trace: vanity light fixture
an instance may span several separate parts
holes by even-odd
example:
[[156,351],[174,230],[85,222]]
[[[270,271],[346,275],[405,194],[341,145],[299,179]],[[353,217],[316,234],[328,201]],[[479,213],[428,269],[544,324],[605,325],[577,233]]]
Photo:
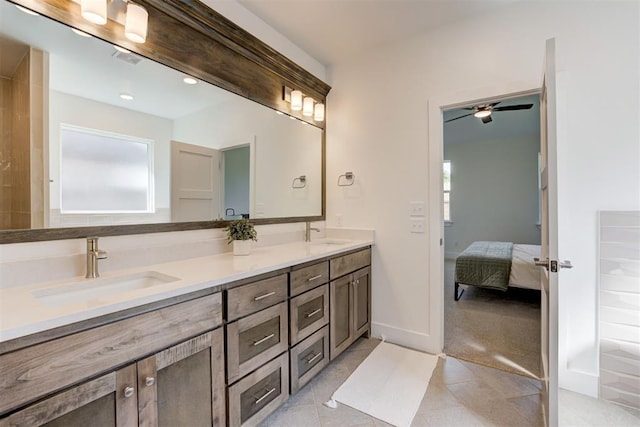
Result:
[[323,103],[316,103],[314,107],[314,120],[317,121],[324,121],[325,117],[325,107]]
[[[144,43],[146,39],[148,27],[148,11],[142,6],[128,0],[110,0],[113,6],[108,6],[109,0],[74,0],[80,3],[81,9],[81,15],[88,21],[98,25],[106,25],[108,17],[122,24],[121,16],[124,16],[124,33],[127,39],[135,43]],[[126,11],[121,10],[126,6]]]
[[313,98],[306,96],[308,97],[304,97],[303,102],[303,107],[302,112],[303,116],[309,117],[313,116],[314,108],[314,102]]
[[89,38],[93,37],[89,34],[75,28],[71,28],[71,32],[72,31],[76,34],[82,37]]
[[129,1],[127,4],[126,20],[125,25],[125,36],[130,40],[136,43],[144,43],[146,40],[148,25],[148,13],[145,8],[135,3]]
[[38,13],[24,7],[19,5],[15,5],[17,9],[29,15],[35,16],[39,16],[39,14]]
[[131,94],[125,93],[121,93],[120,96],[121,99],[129,101],[134,99],[134,98]]
[[83,18],[95,24],[99,25],[103,25],[107,23],[107,0],[81,0],[81,14]]
[[187,76],[183,78],[183,82],[186,84],[193,85],[197,84],[197,80],[195,78]]
[[304,95],[300,90],[291,88],[287,86],[283,86],[283,100],[290,103],[290,109],[293,111],[302,111],[302,115],[306,117],[312,117],[316,121],[324,121],[325,115],[325,105],[321,102],[317,102],[313,97]]
[[293,90],[290,95],[291,109],[294,111],[299,111],[303,109],[303,101],[302,92],[298,90]]

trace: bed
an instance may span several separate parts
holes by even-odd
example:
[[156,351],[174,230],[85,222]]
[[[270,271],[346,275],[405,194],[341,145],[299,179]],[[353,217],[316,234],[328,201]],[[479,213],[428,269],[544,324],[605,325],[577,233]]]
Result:
[[540,289],[540,269],[534,265],[533,257],[540,257],[540,245],[516,244],[509,242],[475,241],[456,258],[454,298],[457,302],[465,289],[460,290],[460,285],[468,285],[505,291],[510,287],[514,287],[530,289]]

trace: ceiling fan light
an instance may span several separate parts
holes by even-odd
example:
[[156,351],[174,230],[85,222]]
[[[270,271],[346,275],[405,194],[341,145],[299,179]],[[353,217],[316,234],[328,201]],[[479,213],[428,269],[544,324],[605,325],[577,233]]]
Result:
[[474,117],[478,118],[482,118],[487,117],[491,115],[491,110],[480,110],[474,113]]
[[143,43],[146,41],[148,22],[148,13],[145,8],[137,4],[128,1],[127,6],[125,29],[125,36],[130,40],[136,43]]
[[81,14],[83,18],[93,23],[98,25],[102,25],[106,24],[107,20],[107,0],[81,0]]

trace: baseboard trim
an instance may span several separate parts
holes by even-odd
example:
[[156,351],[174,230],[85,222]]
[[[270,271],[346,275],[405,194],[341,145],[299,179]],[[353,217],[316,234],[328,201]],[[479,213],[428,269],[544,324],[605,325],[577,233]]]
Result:
[[560,369],[559,376],[559,387],[568,390],[593,397],[598,399],[599,393],[599,375],[570,369]]
[[388,342],[421,351],[433,354],[441,353],[441,351],[438,344],[434,343],[434,337],[430,335],[414,331],[408,330],[377,322],[372,322],[372,336],[383,339]]

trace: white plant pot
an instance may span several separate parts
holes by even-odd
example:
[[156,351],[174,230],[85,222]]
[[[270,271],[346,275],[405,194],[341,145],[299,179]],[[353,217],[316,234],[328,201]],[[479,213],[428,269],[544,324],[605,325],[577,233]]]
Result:
[[250,240],[234,240],[233,243],[233,254],[236,255],[249,255],[251,251],[251,245],[252,241]]

